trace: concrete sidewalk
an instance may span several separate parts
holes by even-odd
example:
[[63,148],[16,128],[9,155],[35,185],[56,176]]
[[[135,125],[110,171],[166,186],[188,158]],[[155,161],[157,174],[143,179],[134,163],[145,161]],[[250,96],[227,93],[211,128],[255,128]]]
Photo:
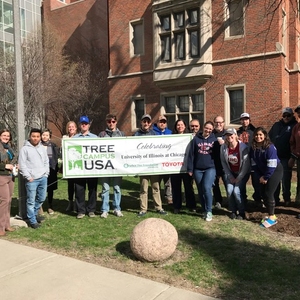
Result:
[[0,247],[1,251],[0,260],[0,300],[7,300],[21,299],[40,300],[57,299],[62,300],[66,299],[71,300],[97,299],[106,300],[170,300],[203,300],[216,299],[207,296],[180,289],[139,277],[78,260],[53,253],[17,244],[4,240],[0,240]]

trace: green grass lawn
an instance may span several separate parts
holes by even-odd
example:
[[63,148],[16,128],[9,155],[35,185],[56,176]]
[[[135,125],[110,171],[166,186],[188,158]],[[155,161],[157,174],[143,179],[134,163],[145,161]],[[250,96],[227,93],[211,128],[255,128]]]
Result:
[[[173,224],[177,230],[179,237],[178,247],[173,257],[163,263],[141,263],[134,258],[130,250],[130,236],[133,229],[142,220],[135,215],[139,210],[139,185],[138,178],[129,177],[123,178],[122,189],[122,203],[123,218],[118,218],[110,214],[106,220],[99,217],[101,204],[99,198],[97,204],[97,218],[84,218],[78,221],[75,214],[66,214],[65,210],[67,206],[67,180],[59,180],[59,188],[54,195],[54,206],[55,214],[51,216],[45,213],[46,219],[41,228],[37,230],[22,228],[4,237],[9,240],[58,253],[152,279],[224,299],[300,299],[300,239],[262,229],[256,224],[246,221],[230,220],[224,211],[214,211],[214,218],[212,222],[206,222],[200,218],[198,214],[185,211],[179,215],[174,215],[170,207],[163,206],[170,213],[163,217],[153,212],[148,212],[147,217],[154,217],[163,218]],[[17,202],[14,198],[12,209],[12,215],[18,214]],[[253,194],[249,187],[248,196]],[[152,202],[148,207],[152,209]],[[47,209],[46,202],[43,207]]]

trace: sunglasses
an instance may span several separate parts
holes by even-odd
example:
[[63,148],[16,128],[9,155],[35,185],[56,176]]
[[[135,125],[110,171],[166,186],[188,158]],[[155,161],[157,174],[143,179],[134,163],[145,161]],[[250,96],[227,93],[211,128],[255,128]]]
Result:
[[151,123],[151,121],[149,120],[142,120],[143,123]]
[[114,120],[108,120],[106,121],[108,124],[112,123],[113,124],[117,122]]
[[81,125],[88,125],[90,123],[82,122]]
[[281,117],[285,118],[290,118],[292,116],[290,114],[286,114]]
[[191,128],[195,127],[199,127],[199,125],[190,125]]
[[165,123],[163,124],[168,123],[164,120],[160,120],[159,123]]

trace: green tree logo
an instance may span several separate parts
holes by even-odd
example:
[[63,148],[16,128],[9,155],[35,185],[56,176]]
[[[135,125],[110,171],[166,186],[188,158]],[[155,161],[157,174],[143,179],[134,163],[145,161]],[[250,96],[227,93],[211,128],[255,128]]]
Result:
[[68,149],[68,164],[69,170],[74,170],[72,171],[79,170],[83,170],[82,155],[82,147],[80,146],[69,146]]

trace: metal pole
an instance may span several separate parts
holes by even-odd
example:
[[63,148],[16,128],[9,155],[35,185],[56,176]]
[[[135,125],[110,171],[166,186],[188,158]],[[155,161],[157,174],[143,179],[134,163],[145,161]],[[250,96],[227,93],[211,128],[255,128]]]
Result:
[[[24,105],[23,88],[22,65],[21,39],[20,17],[20,13],[19,0],[13,0],[13,10],[14,32],[14,46],[15,68],[15,86],[16,108],[17,123],[18,147],[18,153],[25,142],[25,126]],[[26,201],[26,193],[24,180],[23,176],[19,174],[18,179],[19,208],[19,216],[23,219],[27,218]]]

